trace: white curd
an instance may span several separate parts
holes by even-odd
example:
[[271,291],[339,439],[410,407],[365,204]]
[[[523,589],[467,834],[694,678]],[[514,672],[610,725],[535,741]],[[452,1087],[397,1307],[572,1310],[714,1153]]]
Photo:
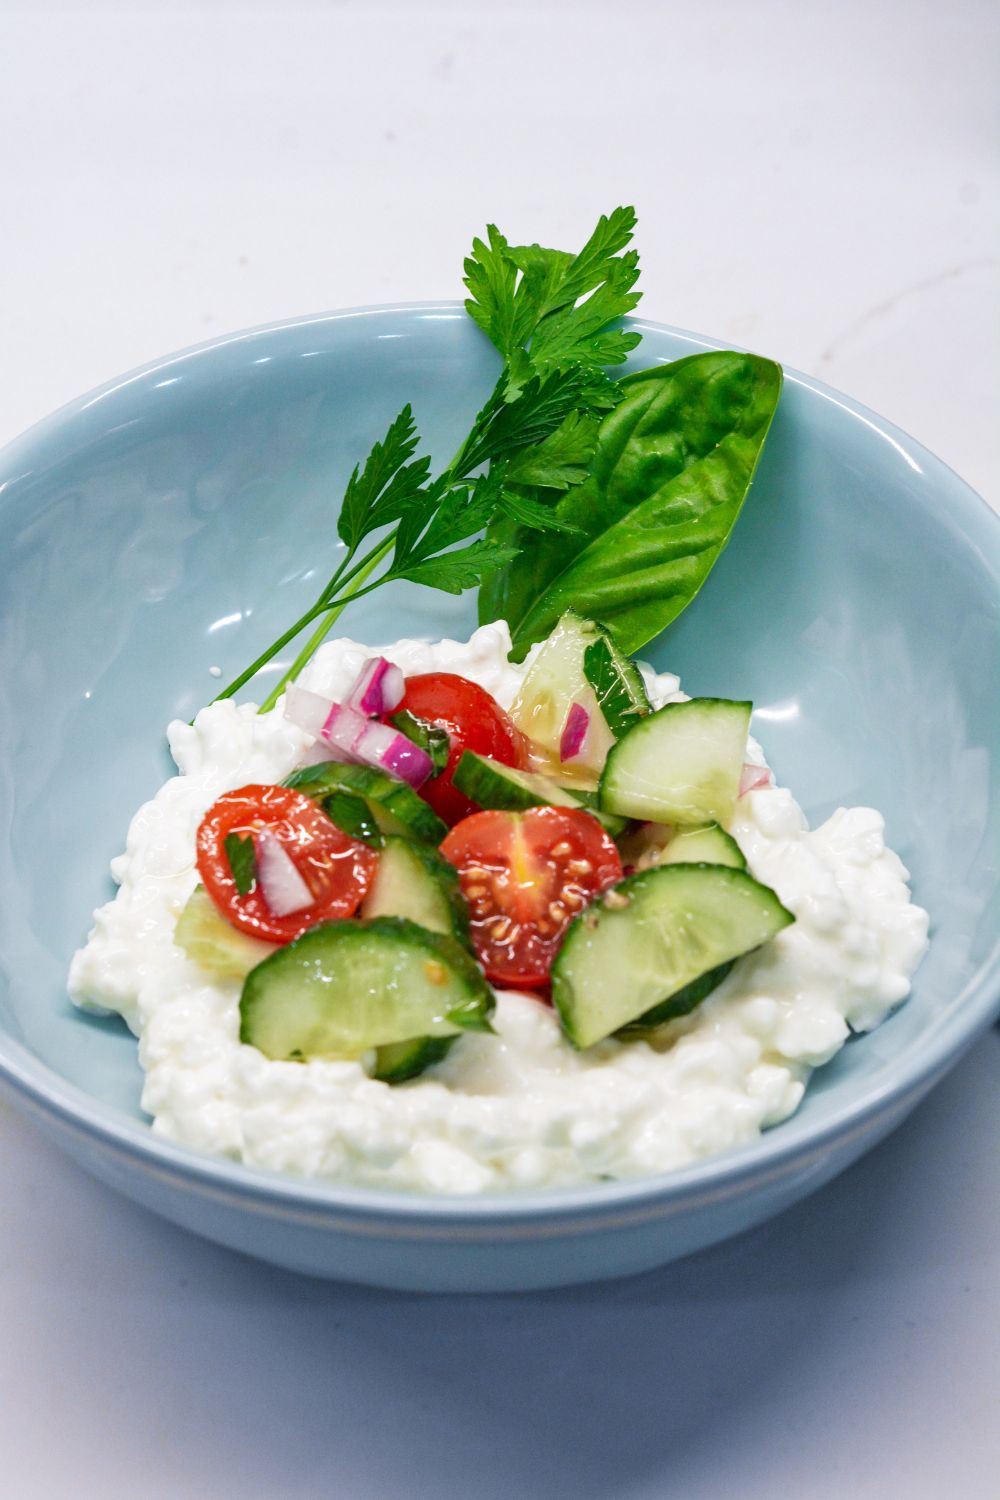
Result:
[[[870,808],[842,809],[811,832],[789,791],[771,786],[743,797],[731,830],[756,877],[773,887],[797,920],[763,948],[739,961],[725,982],[690,1016],[671,1024],[657,1043],[608,1041],[579,1054],[563,1039],[553,1010],[530,996],[501,991],[494,1019],[497,1035],[463,1035],[438,1067],[401,1087],[371,1080],[359,1062],[276,1062],[239,1041],[239,982],[213,982],[172,942],[176,919],[196,884],[195,833],[207,808],[222,793],[251,782],[279,782],[299,764],[312,741],[276,711],[263,715],[227,700],[201,710],[192,726],[174,721],[167,733],[178,772],[132,819],[125,852],[111,863],[118,895],[97,911],[89,940],[72,961],[69,993],[82,1007],[120,1012],[139,1038],[139,1056],[146,1075],[142,1101],[157,1133],[186,1145],[278,1171],[360,1184],[456,1194],[557,1185],[670,1170],[749,1140],[796,1110],[811,1068],[826,1062],[854,1030],[875,1027],[909,992],[910,978],[926,946],[927,914],[910,902],[905,868],[884,842],[882,817]],[[468,643],[404,641],[381,650],[408,673],[450,669],[476,680],[508,707],[526,669],[509,663],[506,626],[481,627]],[[322,647],[301,678],[304,686],[338,699],[373,649],[342,639]],[[682,696],[675,676],[646,674],[654,703]]]

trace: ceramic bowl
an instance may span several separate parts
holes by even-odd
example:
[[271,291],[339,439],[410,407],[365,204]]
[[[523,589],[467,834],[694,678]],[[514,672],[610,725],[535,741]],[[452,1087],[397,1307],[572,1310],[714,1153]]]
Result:
[[[111,887],[105,872],[134,810],[169,773],[162,729],[172,716],[188,717],[215,689],[210,664],[231,676],[310,601],[335,544],[334,513],[348,471],[408,398],[434,454],[448,457],[495,373],[494,353],[457,304],[368,309],[309,318],[232,336],[155,363],[65,408],[0,453],[0,772],[4,797],[0,836],[0,1076],[46,1132],[95,1175],[150,1208],[211,1239],[303,1272],[401,1288],[468,1291],[538,1287],[626,1274],[662,1263],[747,1228],[822,1185],[900,1122],[996,1013],[999,990],[995,685],[1000,559],[998,520],[952,472],[885,421],[816,382],[790,372],[752,496],[730,545],[698,599],[648,654],[694,693],[753,698],[756,734],[814,822],[841,804],[870,803],[885,812],[889,839],[911,870],[915,898],[932,913],[932,944],[908,1002],[874,1033],[854,1040],[814,1078],[799,1114],[749,1145],[670,1176],[474,1201],[390,1194],[287,1179],[180,1148],[155,1137],[142,1115],[135,1041],[119,1021],[85,1018],[65,998],[67,961]],[[349,629],[371,643],[405,634],[465,634],[473,623],[473,602],[406,586],[356,605]],[[644,365],[718,345],[676,330],[640,321]]]

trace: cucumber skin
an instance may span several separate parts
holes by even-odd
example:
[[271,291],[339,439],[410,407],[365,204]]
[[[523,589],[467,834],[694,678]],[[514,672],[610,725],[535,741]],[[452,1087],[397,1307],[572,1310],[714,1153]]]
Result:
[[[597,807],[596,793],[587,793],[562,787],[556,782],[540,773],[524,772],[502,765],[474,752],[464,750],[453,775],[453,785],[482,809],[518,812],[539,806],[552,806],[589,812],[614,839],[627,827],[627,820]],[[528,784],[520,778],[530,778]]]
[[453,786],[482,809],[509,811],[524,811],[536,806],[555,805],[574,808],[580,805],[574,794],[565,792],[553,781],[550,791],[559,798],[558,802],[546,794],[549,790],[544,776],[505,766],[475,752],[464,750],[453,773]]
[[723,824],[732,813],[738,795],[739,771],[737,767],[732,790],[731,807],[706,809],[691,821],[681,817],[670,807],[665,788],[662,807],[657,812],[644,808],[625,806],[618,791],[613,788],[617,765],[634,752],[640,736],[649,737],[656,733],[656,725],[665,721],[678,710],[690,712],[691,704],[702,708],[714,705],[746,710],[747,730],[753,705],[748,701],[701,697],[669,703],[637,722],[612,748],[608,755],[600,780],[598,795],[601,806],[611,812],[645,821],[659,821],[690,826],[715,821]]
[[[386,849],[391,849],[393,842],[406,846],[406,852],[420,864],[428,877],[439,889],[448,913],[448,934],[471,951],[471,924],[467,905],[462,894],[458,872],[435,848],[392,834],[385,836],[380,859],[385,859]],[[361,905],[362,919],[371,920],[365,910],[366,901],[372,893],[371,889]],[[402,915],[406,913],[381,912],[381,916]]]
[[392,1084],[399,1084],[418,1076],[431,1066],[444,1059],[458,1037],[422,1037],[409,1042],[396,1043],[378,1047],[376,1051],[375,1063],[370,1076],[377,1080]]
[[495,1007],[495,996],[471,954],[450,937],[431,932],[402,917],[379,917],[367,922],[350,919],[318,924],[256,966],[246,977],[240,999],[240,1042],[256,1047],[254,1011],[267,998],[258,994],[260,986],[277,965],[286,966],[290,956],[300,955],[304,946],[313,947],[331,936],[337,941],[349,940],[348,934],[359,932],[392,941],[416,945],[451,968],[469,989],[469,1000],[445,1013],[445,1019],[461,1031],[493,1032],[490,1018]]
[[[730,960],[700,974],[676,991],[586,1046],[594,1045],[610,1036],[620,1037],[636,1026],[645,1030],[676,1017],[670,1011],[674,1002],[685,1005],[677,1014],[688,1014],[720,983],[736,959],[755,949],[747,949]],[[747,882],[767,894],[777,912],[784,918],[771,936],[795,921],[794,915],[785,907],[771,888],[764,886],[747,872],[731,867],[678,862],[654,867],[627,877],[611,888],[612,892],[628,895],[641,890],[649,883],[667,878],[680,879],[685,873],[701,869],[717,871],[724,876]],[[572,1022],[573,996],[572,983],[562,977],[561,962],[572,935],[602,910],[601,897],[596,902],[584,910],[569,923],[551,970],[552,1002],[560,1019],[564,1035],[575,1049],[585,1050],[575,1038]],[[714,981],[692,998],[695,989],[712,976]],[[620,918],[622,911],[611,908],[606,910],[611,919]]]
[[329,762],[301,768],[285,779],[284,785],[299,791],[322,804],[324,796],[335,791],[347,790],[365,798],[383,832],[399,834],[437,846],[449,832],[447,826],[408,784],[370,767]]
[[624,1040],[641,1039],[668,1022],[690,1014],[729,974],[737,960],[733,959],[722,964],[693,980],[671,996],[613,1034]]
[[[710,824],[703,828],[690,827],[681,829],[665,847],[658,863],[667,864],[684,862],[727,865],[736,869],[747,870],[747,864],[745,856],[734,838],[717,824]],[[704,854],[692,860],[683,854],[675,845],[682,845],[685,840],[692,840],[708,834],[722,846],[717,854],[714,850],[711,856]],[[726,858],[718,857],[724,851]]]

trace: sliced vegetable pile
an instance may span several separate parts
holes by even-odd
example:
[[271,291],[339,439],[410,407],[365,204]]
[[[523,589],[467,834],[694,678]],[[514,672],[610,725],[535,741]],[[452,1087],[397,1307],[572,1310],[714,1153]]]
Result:
[[757,784],[761,771],[743,775],[750,704],[698,698],[652,709],[639,671],[600,626],[567,611],[536,654],[509,716],[483,688],[454,673],[430,673],[408,678],[382,657],[371,658],[342,704],[293,688],[286,697],[285,714],[315,738],[311,760],[281,786],[251,785],[222,795],[205,814],[196,841],[201,882],[180,916],[175,939],[190,957],[217,978],[242,978],[241,1038],[274,1059],[365,1058],[374,1078],[400,1083],[439,1061],[462,1031],[490,1029],[494,985],[529,990],[554,1004],[569,1043],[583,1049],[612,1036],[645,1036],[691,1010],[726,976],[736,958],[766,942],[793,919],[772,891],[754,879],[726,828],[745,782]]
[[[692,601],[727,541],[755,472],[781,390],[781,368],[753,354],[714,350],[612,379],[642,338],[620,322],[639,302],[634,211],[621,207],[601,220],[579,254],[508,242],[493,225],[465,262],[466,310],[503,359],[499,375],[452,461],[433,476],[408,405],[351,475],[337,515],[337,562],[314,604],[219,694],[232,696],[296,641],[299,652],[271,685],[260,711],[285,698],[285,713],[315,740],[313,756],[283,787],[247,786],[218,799],[198,831],[199,886],[179,919],[176,941],[215,976],[243,978],[241,1037],[275,1059],[371,1056],[374,1076],[398,1083],[440,1060],[462,1030],[489,1029],[493,983],[550,994],[569,1042],[578,1047],[652,1030],[698,1005],[735,961],[793,920],[772,892],[753,879],[727,829],[737,798],[767,773],[743,766],[750,704],[697,698],[653,711],[632,655]],[[481,687],[454,673],[404,676],[390,661],[373,657],[340,704],[300,688],[296,678],[350,601],[400,580],[457,593],[478,585],[481,620],[507,619],[517,661],[539,645],[509,716]]]

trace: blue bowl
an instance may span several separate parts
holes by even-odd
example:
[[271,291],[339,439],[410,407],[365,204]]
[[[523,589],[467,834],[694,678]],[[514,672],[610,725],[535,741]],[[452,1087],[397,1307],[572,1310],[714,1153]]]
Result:
[[[154,1136],[142,1115],[135,1042],[119,1021],[85,1018],[65,998],[66,965],[111,885],[104,874],[134,810],[169,774],[162,729],[170,717],[188,718],[215,688],[210,663],[230,677],[309,603],[335,547],[335,508],[349,470],[408,398],[436,457],[446,460],[495,374],[495,355],[456,303],[329,314],[236,335],[153,364],[65,408],[0,453],[1,755],[4,801],[0,848],[0,1074],[46,1132],[96,1176],[170,1219],[219,1242],[300,1271],[396,1288],[475,1291],[549,1286],[641,1271],[750,1227],[826,1182],[899,1123],[996,1013],[999,988],[995,664],[1000,573],[999,522],[955,475],[891,425],[812,380],[790,373],[750,502],[729,547],[699,598],[649,654],[695,693],[753,697],[757,731],[777,772],[816,822],[840,804],[870,803],[886,813],[889,839],[911,869],[915,898],[932,912],[932,945],[907,1004],[876,1032],[853,1041],[815,1077],[800,1113],[756,1142],[680,1172],[624,1183],[473,1200],[398,1195],[292,1180],[180,1148]],[[404,634],[465,634],[473,622],[473,603],[406,586],[353,608],[350,632],[373,643]],[[643,365],[718,345],[641,321]]]

